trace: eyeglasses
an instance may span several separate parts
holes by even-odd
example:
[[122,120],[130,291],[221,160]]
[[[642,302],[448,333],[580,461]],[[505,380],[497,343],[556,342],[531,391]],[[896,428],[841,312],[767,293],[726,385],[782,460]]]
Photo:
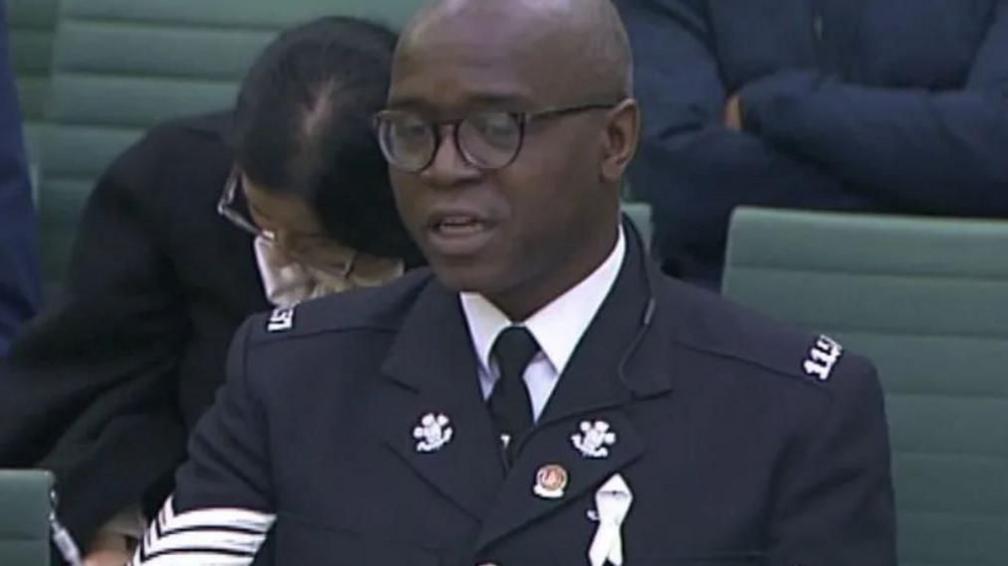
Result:
[[272,232],[261,228],[250,218],[235,206],[235,201],[241,185],[241,176],[237,170],[233,170],[226,181],[223,191],[217,204],[217,212],[236,226],[254,236],[260,237],[271,242],[276,242],[276,235]]
[[485,171],[497,170],[508,166],[515,161],[523,145],[527,127],[531,122],[594,110],[611,109],[619,103],[594,103],[530,112],[485,111],[472,114],[458,120],[438,122],[429,122],[413,112],[394,110],[384,110],[374,116],[374,125],[382,152],[389,163],[398,169],[411,173],[417,173],[428,168],[433,161],[442,142],[441,128],[446,124],[452,127],[452,137],[457,151],[469,165]]

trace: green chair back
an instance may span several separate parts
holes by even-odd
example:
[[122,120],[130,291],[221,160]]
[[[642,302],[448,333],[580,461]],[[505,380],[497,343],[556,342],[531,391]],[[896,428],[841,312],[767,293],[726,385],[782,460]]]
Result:
[[62,278],[82,205],[98,176],[118,154],[155,123],[178,116],[230,107],[238,82],[256,53],[282,28],[323,15],[348,15],[372,18],[397,27],[405,21],[422,0],[289,0],[279,3],[272,0],[63,0],[58,28],[46,128],[42,139],[40,208],[43,234],[43,265],[50,282]]
[[750,209],[740,209],[732,220],[723,289],[729,298],[815,331],[832,335],[850,349],[869,356],[877,364],[886,394],[892,448],[902,566],[992,566],[1005,563],[1008,555],[1008,372],[1008,222],[928,219]]
[[59,0],[7,0],[8,28],[12,68],[15,74],[21,109],[25,126],[25,139],[30,162],[34,164],[37,158],[37,149],[43,115],[48,93],[53,47]]
[[9,38],[13,69],[16,75],[22,113],[26,119],[34,121],[42,117],[46,99],[52,59],[53,45],[58,9],[58,0],[7,0]]
[[0,564],[12,566],[48,566],[50,562],[49,516],[51,508],[50,491],[52,484],[52,478],[49,472],[37,470],[0,470]]
[[647,203],[624,201],[622,204],[622,211],[633,223],[640,233],[642,239],[646,246],[650,246],[653,230],[651,215],[651,208]]

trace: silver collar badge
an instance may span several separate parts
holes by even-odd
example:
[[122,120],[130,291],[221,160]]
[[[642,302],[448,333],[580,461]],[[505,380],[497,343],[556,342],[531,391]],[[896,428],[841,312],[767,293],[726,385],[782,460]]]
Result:
[[444,414],[427,413],[421,419],[419,425],[414,428],[413,433],[413,437],[417,440],[416,449],[418,453],[429,453],[437,451],[450,442],[453,436],[453,430],[450,424],[450,419]]
[[597,459],[609,457],[609,447],[614,445],[616,441],[616,433],[610,430],[610,424],[604,421],[599,420],[593,422],[585,421],[580,424],[580,432],[571,436],[572,445],[585,457]]

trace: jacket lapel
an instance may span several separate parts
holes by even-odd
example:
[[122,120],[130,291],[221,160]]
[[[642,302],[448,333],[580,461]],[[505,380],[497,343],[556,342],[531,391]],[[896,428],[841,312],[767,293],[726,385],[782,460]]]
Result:
[[[384,440],[410,467],[436,490],[478,520],[485,516],[504,476],[501,458],[479,387],[475,355],[457,296],[432,279],[416,302],[399,332],[382,368],[388,379],[373,408],[377,421],[385,424]],[[426,438],[414,436],[414,430],[426,415],[444,415],[450,421],[442,430],[451,429],[451,440],[431,451],[420,450],[417,445]]]
[[[518,459],[510,471],[484,524],[476,545],[476,552],[481,552],[496,541],[548,514],[563,508],[623,469],[644,454],[646,447],[624,409],[632,401],[666,394],[672,389],[667,373],[666,354],[645,321],[650,321],[653,305],[643,249],[633,229],[628,229],[627,255],[616,283],[583,337],[534,429],[524,442]],[[575,444],[574,436],[581,433],[582,422],[590,425],[603,421],[616,436],[605,457],[585,455]],[[563,496],[553,499],[541,497],[533,492],[538,471],[546,465],[559,465],[569,474]]]
[[[579,500],[587,492],[598,487],[604,481],[639,458],[646,448],[631,422],[621,410],[615,409],[592,413],[591,419],[607,422],[618,439],[609,449],[606,458],[586,458],[574,446],[570,437],[578,432],[579,421],[574,420],[557,422],[536,432],[523,448],[521,455],[509,473],[479,534],[475,549],[477,555],[496,541],[534,522],[539,518],[558,511]],[[559,466],[567,473],[566,482],[555,498],[544,497],[534,491],[539,481],[537,477],[548,466]]]

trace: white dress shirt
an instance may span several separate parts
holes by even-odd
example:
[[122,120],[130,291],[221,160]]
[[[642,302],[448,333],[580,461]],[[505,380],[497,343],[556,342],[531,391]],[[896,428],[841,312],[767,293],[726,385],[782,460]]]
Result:
[[483,296],[475,293],[460,293],[460,300],[467,322],[478,362],[478,376],[484,399],[488,399],[500,374],[496,361],[491,359],[491,349],[500,332],[512,325],[523,326],[529,330],[541,348],[532,360],[523,375],[531,400],[534,420],[538,420],[578,344],[616,281],[626,252],[625,236],[621,225],[618,238],[611,253],[593,273],[524,321],[514,322]]

